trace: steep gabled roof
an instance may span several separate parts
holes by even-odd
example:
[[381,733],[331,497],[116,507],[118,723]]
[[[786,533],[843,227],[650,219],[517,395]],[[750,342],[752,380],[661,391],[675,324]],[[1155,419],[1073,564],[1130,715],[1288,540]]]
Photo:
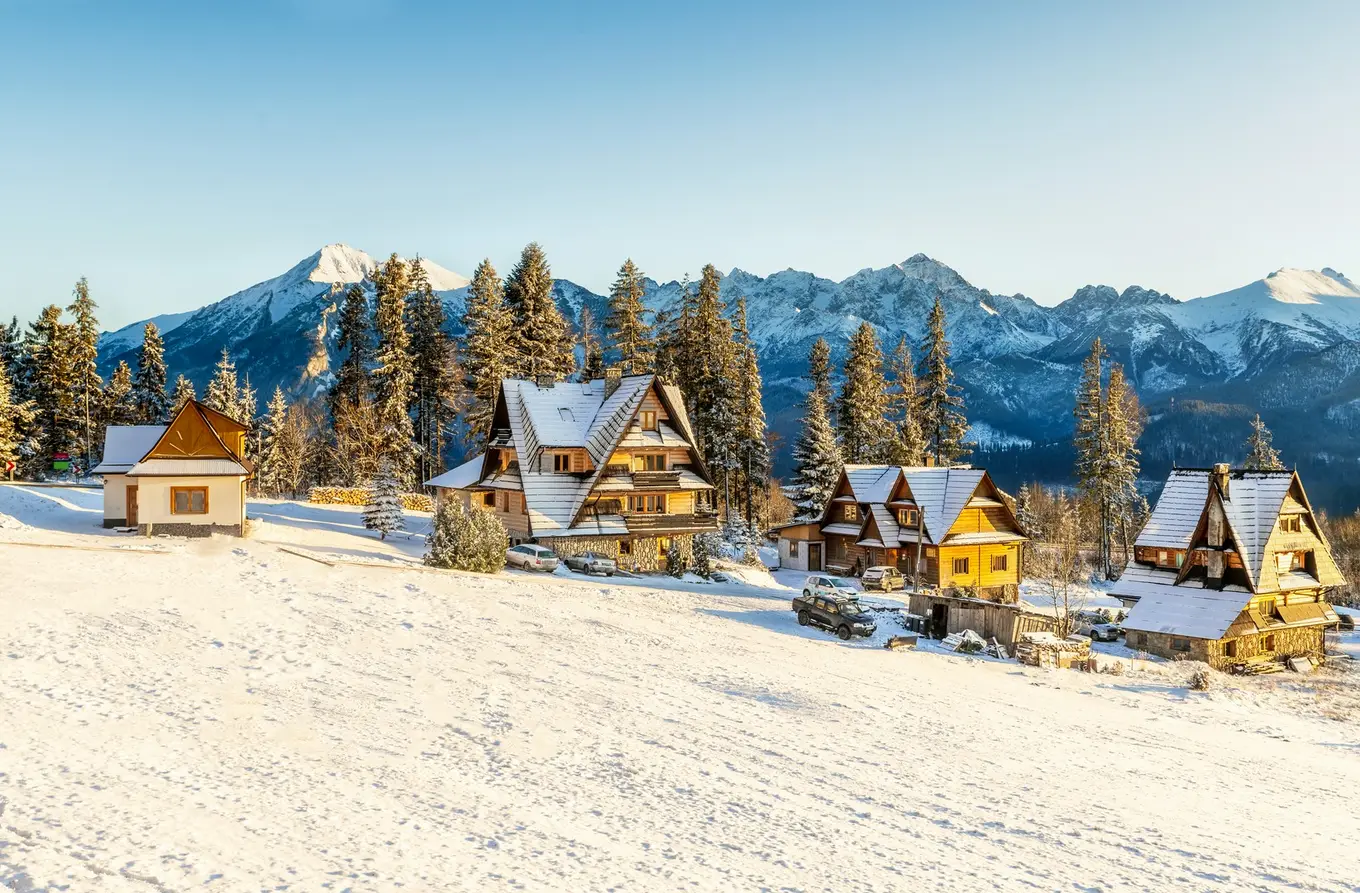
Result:
[[890,496],[894,485],[897,481],[900,470],[896,465],[848,465],[843,469],[846,479],[856,500],[861,503],[885,503]]
[[938,543],[946,536],[986,475],[983,469],[936,467],[903,467],[902,471],[912,494],[922,511],[922,518],[929,542]]
[[1176,469],[1171,472],[1152,512],[1134,544],[1139,547],[1179,549],[1187,549],[1205,508],[1209,473],[1203,470]]
[[252,464],[229,447],[223,438],[223,433],[240,435],[247,431],[244,425],[192,399],[184,405],[141,458],[126,473],[131,476],[249,475],[253,469]]
[[429,486],[452,489],[461,489],[475,485],[481,477],[483,464],[484,454],[479,453],[458,466],[443,473],[424,483]]
[[134,426],[107,426],[103,454],[100,463],[90,472],[94,474],[114,474],[125,473],[138,463],[152,448],[166,431],[166,425],[138,425]]
[[1235,471],[1229,473],[1228,489],[1222,500],[1227,520],[1245,567],[1254,585],[1259,584],[1266,544],[1274,528],[1280,509],[1294,479],[1293,471],[1264,472],[1258,471]]

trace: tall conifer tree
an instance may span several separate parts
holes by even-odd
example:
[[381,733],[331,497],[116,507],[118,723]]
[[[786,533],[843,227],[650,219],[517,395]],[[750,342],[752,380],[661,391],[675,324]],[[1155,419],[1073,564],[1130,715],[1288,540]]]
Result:
[[[71,388],[74,377],[72,344],[74,339],[73,327],[61,321],[62,310],[55,305],[49,305],[29,327],[23,342],[23,358],[20,364],[25,399],[32,403],[33,415],[31,433],[35,447],[26,471],[36,473],[48,469],[53,455],[60,453],[78,453],[77,445],[83,445],[83,416],[78,401],[79,390]],[[99,408],[97,391],[94,410],[97,419]]]
[[1249,469],[1266,471],[1283,470],[1284,468],[1279,451],[1272,447],[1272,434],[1257,413],[1251,423],[1251,433],[1246,442],[1247,456],[1243,466]]
[[410,334],[406,317],[406,298],[411,286],[409,265],[394,253],[374,275],[376,301],[374,328],[377,337],[376,366],[372,373],[377,419],[381,435],[380,456],[387,461],[389,469],[402,485],[409,483],[416,456],[413,425],[409,411],[414,383],[414,365],[410,351]]
[[224,347],[207,389],[204,404],[221,413],[244,423],[246,421],[240,418],[240,389],[235,364],[231,359],[228,350]]
[[840,452],[829,416],[827,399],[819,388],[813,387],[806,398],[803,422],[793,448],[795,467],[793,475],[793,498],[801,516],[816,516],[821,514],[831,496],[838,481],[843,465]]
[[579,339],[582,355],[580,375],[582,381],[588,381],[602,378],[604,373],[604,355],[601,341],[590,306],[582,305],[579,317]]
[[711,263],[703,268],[689,324],[684,365],[690,369],[681,375],[689,379],[688,392],[693,403],[696,432],[706,463],[722,471],[726,507],[731,507],[730,481],[732,470],[738,466],[737,437],[739,404],[735,386],[737,359],[732,325],[725,315],[720,292],[720,274]]
[[463,321],[465,336],[463,353],[465,378],[469,404],[466,416],[469,442],[475,448],[484,446],[502,381],[514,374],[512,335],[514,324],[513,316],[506,303],[503,285],[489,259],[484,259],[476,268],[469,287]]
[[83,443],[86,468],[92,467],[92,461],[97,442],[95,437],[100,391],[103,383],[96,369],[99,326],[94,312],[97,306],[90,295],[87,280],[82,277],[73,290],[74,300],[67,310],[74,315],[74,325],[70,341],[70,364],[78,407],[82,414],[84,439]]
[[606,320],[606,329],[609,341],[624,375],[642,374],[653,370],[656,350],[653,328],[646,323],[643,299],[645,294],[643,274],[629,257],[622,265],[611,288],[609,314]]
[[189,402],[197,399],[196,391],[193,382],[182,374],[178,374],[171,398],[171,403],[167,416],[172,418]]
[[536,243],[531,243],[523,249],[520,259],[505,282],[506,298],[515,320],[511,341],[514,352],[515,371],[519,376],[533,379],[544,377],[560,380],[567,378],[575,369],[571,330],[555,302],[552,292],[553,283],[551,271],[542,248]]
[[414,400],[416,438],[419,449],[419,480],[424,482],[444,469],[443,456],[449,426],[453,423],[455,408],[450,399],[454,393],[456,366],[450,363],[452,352],[451,342],[444,330],[446,315],[441,301],[434,292],[422,263],[418,258],[412,266],[412,287],[409,311],[411,322],[411,349],[414,360]]
[[883,372],[883,360],[876,332],[871,324],[864,320],[858,327],[851,339],[844,367],[844,381],[836,412],[842,453],[847,464],[876,464],[890,461],[894,440],[892,427],[887,418],[887,385]]
[[167,419],[170,404],[167,392],[167,371],[164,356],[164,344],[155,322],[147,322],[144,331],[144,337],[138,360],[138,367],[134,383],[134,394],[138,409],[139,420],[144,424],[161,424]]
[[104,424],[115,426],[133,425],[140,423],[140,415],[135,395],[132,371],[125,361],[120,361],[103,392],[102,398],[103,410],[102,415]]
[[737,457],[744,489],[745,519],[748,528],[755,529],[754,494],[764,488],[769,480],[770,454],[767,436],[766,419],[762,399],[762,381],[756,352],[749,335],[745,297],[738,297],[734,330],[736,358],[738,418],[737,441]]
[[329,402],[333,417],[342,403],[355,406],[369,395],[369,366],[372,360],[372,337],[367,292],[361,284],[356,283],[347,290],[338,323],[338,349],[349,351],[340,366],[329,397]]
[[25,432],[32,420],[32,411],[28,403],[17,400],[11,384],[11,371],[7,363],[0,363],[0,475],[3,475],[4,466],[8,462],[19,464],[24,457],[23,450],[27,446]]
[[888,416],[895,432],[894,442],[889,461],[897,465],[920,466],[924,460],[925,440],[920,424],[918,385],[910,352],[905,336],[902,336],[889,359],[889,370],[891,377],[888,392]]
[[946,336],[946,320],[941,298],[937,295],[929,317],[918,376],[920,392],[920,423],[926,442],[926,451],[941,465],[949,465],[968,455],[972,446],[966,439],[968,428],[961,388],[956,384],[950,362],[950,345]]

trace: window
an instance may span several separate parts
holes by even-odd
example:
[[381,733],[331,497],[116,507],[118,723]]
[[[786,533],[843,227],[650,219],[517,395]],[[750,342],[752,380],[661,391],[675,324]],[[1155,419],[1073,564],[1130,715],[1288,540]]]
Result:
[[1169,566],[1169,552],[1166,550],[1159,550],[1157,554],[1156,564],[1163,567]]
[[846,521],[857,521],[859,518],[858,506],[852,503],[844,505],[843,510],[843,519]]
[[482,496],[482,503],[484,507],[490,508],[494,508],[496,501],[496,491],[487,491]]
[[1008,555],[1004,554],[991,556],[991,569],[993,572],[1002,571],[1006,571],[1008,567]]
[[657,412],[654,410],[643,410],[640,414],[642,428],[646,430],[656,430],[658,426],[657,423]]
[[1273,619],[1276,613],[1276,602],[1273,598],[1261,602],[1259,610],[1262,616],[1268,620]]
[[1177,568],[1181,568],[1183,564],[1185,556],[1185,552],[1182,550],[1177,550],[1175,554],[1175,564]]
[[666,494],[655,494],[653,495],[638,495],[629,497],[629,511],[633,513],[646,514],[657,514],[666,512]]
[[1172,650],[1182,652],[1190,652],[1190,643],[1188,639],[1184,638],[1172,638]]
[[181,515],[208,514],[208,491],[206,487],[171,487],[172,501],[172,514]]
[[899,525],[903,527],[916,528],[918,524],[918,512],[914,509],[900,509],[898,515]]
[[618,552],[620,556],[631,556],[633,553],[633,544],[631,540],[620,540],[619,545]]
[[1302,528],[1300,515],[1286,515],[1280,517],[1280,528],[1283,532],[1296,533],[1300,533]]
[[659,537],[657,541],[658,547],[658,559],[665,561],[671,546],[671,539],[668,537]]
[[953,573],[957,575],[969,574],[969,558],[963,557],[953,559]]
[[1131,639],[1130,645],[1131,644],[1141,647],[1145,647],[1147,643],[1147,636],[1145,632],[1138,631],[1133,633],[1131,637],[1126,637],[1126,639]]
[[1237,656],[1237,639],[1226,641],[1224,648],[1224,656],[1234,658]]
[[554,461],[554,473],[565,473],[570,471],[570,454],[566,453],[555,453],[553,457]]
[[666,470],[666,458],[665,454],[645,454],[642,457],[644,471],[662,471]]
[[833,557],[839,559],[845,559],[847,555],[847,547],[845,538],[841,537],[836,537],[831,540]]
[[1274,652],[1276,645],[1276,638],[1274,634],[1268,634],[1263,637],[1261,649],[1264,652]]

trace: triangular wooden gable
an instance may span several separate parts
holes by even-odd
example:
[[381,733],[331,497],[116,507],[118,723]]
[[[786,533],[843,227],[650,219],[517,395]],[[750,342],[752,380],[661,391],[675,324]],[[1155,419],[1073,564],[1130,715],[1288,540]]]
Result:
[[1188,546],[1185,561],[1177,573],[1176,584],[1180,584],[1186,581],[1195,564],[1190,560],[1190,554],[1198,548],[1210,548],[1207,543],[1207,524],[1211,506],[1216,500],[1224,518],[1225,540],[1230,540],[1232,545],[1231,551],[1236,554],[1244,570],[1250,592],[1254,595],[1257,590],[1256,577],[1250,570],[1248,561],[1242,551],[1242,545],[1239,537],[1232,525],[1230,516],[1225,506],[1222,505],[1222,494],[1214,478],[1210,474],[1208,489],[1203,507]]
[[[647,389],[666,409],[673,426],[684,436],[689,443],[688,451],[690,455],[691,464],[702,479],[713,487],[717,485],[697,449],[693,432],[687,429],[688,415],[685,411],[678,412],[672,404],[666,388],[658,387],[658,379],[654,376]],[[646,401],[645,396],[635,409],[632,416],[611,448],[611,453],[618,448],[618,444],[623,438],[636,420],[642,406]]]
[[830,521],[830,512],[836,498],[842,496],[854,496],[846,470],[842,467],[838,481],[823,509],[822,514],[817,523],[822,526]]
[[183,406],[157,442],[143,459],[224,458],[236,461],[240,458],[227,446],[209,421],[204,411],[213,412],[192,400]]
[[[980,495],[999,503],[1006,522],[1009,526],[1008,531],[1027,536],[1006,499],[1000,490],[991,478],[989,472],[984,470],[983,475],[977,485],[969,495],[968,500],[954,522],[954,528],[960,523],[969,504],[972,500]],[[946,536],[956,532],[952,526]]]
[[[1297,472],[1295,472],[1285,502],[1291,497],[1302,509],[1306,525],[1304,529],[1314,542],[1312,550],[1319,584],[1323,586],[1345,585],[1346,581],[1336,564],[1320,524],[1314,514]],[[1283,505],[1263,550],[1262,567],[1258,570],[1261,593],[1276,591],[1279,586],[1279,573],[1274,558],[1275,554],[1283,548],[1286,539],[1301,535],[1283,532],[1280,527],[1279,518],[1283,513]]]

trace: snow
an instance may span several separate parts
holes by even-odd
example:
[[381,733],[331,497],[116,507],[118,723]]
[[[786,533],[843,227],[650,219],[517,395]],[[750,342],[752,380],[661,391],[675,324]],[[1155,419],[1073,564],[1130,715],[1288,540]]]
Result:
[[134,425],[130,426],[107,426],[103,454],[99,464],[91,473],[124,473],[138,463],[155,445],[166,430],[166,426],[156,425]]
[[[944,653],[927,641],[915,652],[884,651],[892,615],[880,613],[876,638],[846,642],[797,624],[787,602],[805,574],[778,572],[764,586],[509,573],[488,577],[402,566],[420,552],[419,536],[379,539],[363,530],[354,507],[252,501],[262,532],[253,539],[153,540],[161,555],[85,550],[145,540],[98,531],[98,491],[0,487],[0,508],[66,551],[3,545],[0,722],[0,882],[21,890],[338,890],[981,889],[1224,890],[1353,889],[1353,795],[1360,778],[1358,714],[1324,715],[1336,673],[1223,681],[1207,694],[1188,691],[1183,666],[1143,663],[1123,677],[1024,668],[1012,662]],[[391,567],[327,566],[279,547],[364,559],[385,554]],[[853,858],[827,859],[809,838],[854,840]],[[1242,783],[1242,766],[1289,766]],[[1328,779],[1302,791],[1298,778]]]
[[426,482],[430,486],[452,489],[463,489],[477,483],[481,477],[482,467],[484,463],[484,453],[479,453],[458,466],[443,473]]

